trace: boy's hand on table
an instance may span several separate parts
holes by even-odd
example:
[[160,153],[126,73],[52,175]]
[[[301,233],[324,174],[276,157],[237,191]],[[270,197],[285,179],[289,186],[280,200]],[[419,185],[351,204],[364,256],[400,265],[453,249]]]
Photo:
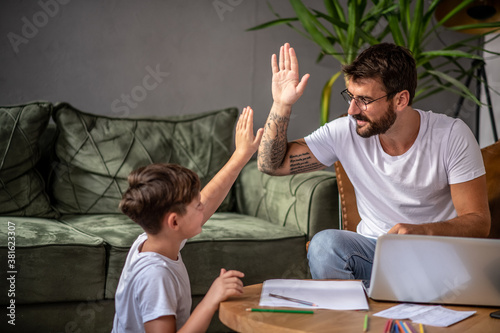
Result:
[[221,269],[221,272],[219,276],[213,283],[206,295],[205,298],[218,309],[219,303],[227,299],[232,296],[242,295],[243,291],[243,282],[239,279],[244,277],[244,273],[234,270],[226,271],[225,269]]

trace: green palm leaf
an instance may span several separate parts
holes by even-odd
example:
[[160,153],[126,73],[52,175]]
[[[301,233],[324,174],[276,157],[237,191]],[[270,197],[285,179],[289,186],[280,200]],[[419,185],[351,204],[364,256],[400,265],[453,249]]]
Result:
[[[455,87],[456,87],[461,95],[474,101],[476,104],[481,105],[481,103],[471,91],[463,84],[459,81],[452,77],[442,72],[436,71],[429,71],[431,75],[433,75],[450,83]],[[443,84],[443,88],[448,90],[447,86]]]
[[[289,0],[297,17],[282,18],[270,7],[277,19],[248,29],[252,31],[285,24],[314,42],[322,49],[316,61],[321,61],[325,55],[330,55],[343,64],[352,63],[360,48],[378,43],[390,35],[395,44],[406,47],[412,51],[417,63],[419,86],[416,94],[415,101],[446,90],[467,98],[480,105],[482,104],[461,81],[466,77],[473,75],[477,68],[464,66],[460,59],[473,59],[475,65],[483,60],[480,54],[500,55],[500,53],[485,49],[483,37],[493,32],[470,36],[436,50],[425,50],[434,34],[438,37],[445,23],[475,0],[457,1],[457,5],[436,23],[434,23],[434,14],[441,0],[371,0],[371,5],[365,0],[342,0],[324,0],[325,10],[308,9],[302,0]],[[320,119],[322,124],[328,122],[330,97],[333,84],[342,73],[337,71],[323,87],[321,99]],[[447,29],[458,31],[469,29],[490,28],[488,29],[500,28],[499,22],[459,25]],[[303,29],[295,28],[298,22]],[[492,40],[500,37],[499,33]]]
[[342,72],[340,71],[336,73],[335,73],[325,85],[322,91],[321,106],[320,121],[320,125],[322,125],[326,124],[329,120],[330,105],[329,100],[330,102],[331,93],[333,85],[338,78]]
[[291,3],[301,23],[317,44],[327,53],[332,54],[336,51],[328,40],[318,29],[315,25],[320,25],[326,30],[316,18],[309,11],[302,3],[300,0],[290,0]]
[[247,31],[254,31],[263,29],[279,25],[298,21],[298,18],[281,18],[283,19],[279,19],[264,23],[248,29],[245,30]]

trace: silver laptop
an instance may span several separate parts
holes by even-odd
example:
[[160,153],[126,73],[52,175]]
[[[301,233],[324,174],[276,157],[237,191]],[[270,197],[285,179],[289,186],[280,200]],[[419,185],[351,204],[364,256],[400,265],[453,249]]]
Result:
[[473,305],[486,306],[500,306],[500,240],[456,237],[407,235],[391,235],[387,234],[378,238],[368,294],[371,299],[404,302]]

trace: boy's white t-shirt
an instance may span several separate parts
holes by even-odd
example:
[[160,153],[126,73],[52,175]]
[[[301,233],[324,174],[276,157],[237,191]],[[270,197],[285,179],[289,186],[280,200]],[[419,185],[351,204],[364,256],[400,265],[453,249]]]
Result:
[[448,220],[456,216],[449,185],[469,181],[485,174],[485,170],[480,150],[476,140],[469,128],[463,121],[440,114],[418,110],[420,117],[420,127],[417,139],[409,150],[400,156],[391,156],[384,152],[378,135],[367,138],[360,137],[356,132],[356,121],[350,116],[335,120],[321,127],[305,138],[307,145],[316,158],[323,164],[329,166],[339,159],[355,189],[358,208],[362,221],[358,224],[357,232],[365,236],[375,238],[386,233],[397,223],[409,223],[418,224]]
[[[191,306],[191,294],[189,277],[179,252],[177,260],[172,260],[160,254],[153,252],[140,252],[141,245],[147,240],[147,235],[143,232],[133,244],[127,257],[119,282],[115,297],[115,314],[112,333],[135,332],[145,332],[143,323],[168,315],[175,315],[177,330],[181,328],[190,316]],[[182,249],[186,241],[181,244]]]

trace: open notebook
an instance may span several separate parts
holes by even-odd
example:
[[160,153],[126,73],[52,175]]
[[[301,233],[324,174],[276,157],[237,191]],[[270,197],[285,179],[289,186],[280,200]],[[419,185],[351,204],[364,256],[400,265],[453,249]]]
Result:
[[[264,281],[260,299],[259,306],[282,307],[292,307],[314,309],[353,310],[368,310],[368,304],[361,281],[332,281],[310,280],[280,279],[272,279]],[[307,306],[303,303],[312,303]]]

